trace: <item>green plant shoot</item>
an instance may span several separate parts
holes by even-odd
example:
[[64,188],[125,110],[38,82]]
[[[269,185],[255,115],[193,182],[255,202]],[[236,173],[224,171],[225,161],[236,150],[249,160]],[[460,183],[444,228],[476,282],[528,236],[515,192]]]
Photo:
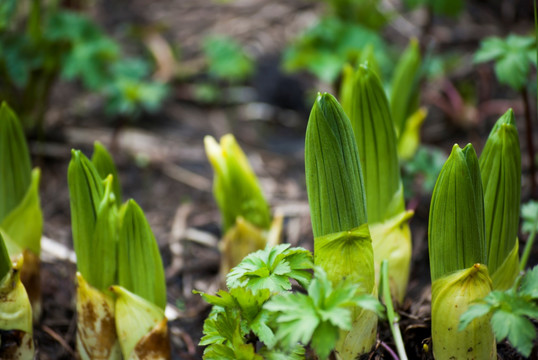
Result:
[[513,111],[510,109],[497,121],[490,134],[479,160],[482,181],[484,192],[484,201],[486,232],[486,240],[488,255],[488,269],[491,275],[494,289],[503,290],[510,288],[519,272],[518,242],[517,237],[519,222],[519,216],[521,185],[521,159],[519,139],[515,125]]

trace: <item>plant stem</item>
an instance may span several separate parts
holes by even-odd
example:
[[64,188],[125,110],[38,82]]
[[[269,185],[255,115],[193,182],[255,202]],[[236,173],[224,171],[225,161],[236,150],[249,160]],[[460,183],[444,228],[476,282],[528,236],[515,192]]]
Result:
[[389,322],[390,327],[395,343],[400,360],[408,360],[399,326],[399,317],[395,312],[393,306],[390,290],[388,272],[388,260],[382,260],[381,269],[380,292],[386,308],[387,317]]
[[520,263],[520,270],[522,273],[525,269],[530,253],[532,249],[538,225],[538,212],[537,212],[533,226],[532,230],[528,238],[521,258]]
[[530,108],[530,104],[528,98],[528,92],[526,86],[524,86],[521,91],[521,95],[523,99],[524,105],[525,116],[526,126],[526,133],[527,149],[529,157],[530,165],[529,169],[530,173],[531,189],[531,197],[535,198],[537,194],[536,191],[535,168],[535,156],[533,140],[532,121],[532,117]]

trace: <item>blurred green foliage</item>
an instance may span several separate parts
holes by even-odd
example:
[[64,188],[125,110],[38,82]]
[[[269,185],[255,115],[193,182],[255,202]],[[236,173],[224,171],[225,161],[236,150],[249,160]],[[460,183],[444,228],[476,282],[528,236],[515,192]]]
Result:
[[379,6],[381,2],[380,0],[320,0],[327,4],[331,9],[333,15],[342,20],[354,23],[361,24],[366,27],[375,30],[382,28],[390,19],[390,14],[385,12],[381,11]]
[[461,13],[464,8],[464,0],[404,0],[404,3],[408,8],[413,9],[423,6],[429,9],[436,15],[442,15],[446,16],[457,17]]
[[533,36],[522,36],[511,34],[504,39],[497,37],[488,37],[481,42],[479,50],[475,53],[474,60],[475,63],[481,63],[491,61],[495,62],[494,69],[499,82],[509,86],[519,92],[523,87],[527,85],[530,79],[530,67],[531,63],[537,65],[536,50],[536,38]]
[[312,73],[325,82],[335,82],[345,63],[355,63],[360,56],[361,50],[370,44],[373,48],[374,55],[382,71],[390,67],[391,63],[385,43],[377,32],[359,24],[342,20],[336,17],[328,17],[323,19],[316,25],[305,32],[284,51],[284,68],[288,71],[296,71],[305,69]]
[[254,64],[252,59],[244,50],[238,42],[232,38],[225,36],[213,36],[206,37],[203,43],[203,51],[207,62],[209,74],[219,80],[225,80],[231,82],[239,82],[244,81],[253,74]]
[[62,8],[54,2],[46,3],[37,0],[17,1],[8,0],[0,4],[0,67],[0,97],[8,100],[21,115],[21,120],[27,130],[41,129],[50,91],[58,77],[67,80],[80,82],[86,90],[96,92],[105,98],[107,108],[112,115],[136,116],[143,110],[155,110],[166,95],[166,86],[149,78],[151,66],[149,62],[141,58],[132,60],[122,57],[120,45],[105,33],[92,19],[81,13]]
[[420,188],[420,194],[431,194],[438,176],[447,158],[443,152],[436,148],[421,145],[412,160],[402,163],[402,179],[404,186],[404,190],[405,198],[410,198],[415,195],[416,186],[413,185],[417,183]]

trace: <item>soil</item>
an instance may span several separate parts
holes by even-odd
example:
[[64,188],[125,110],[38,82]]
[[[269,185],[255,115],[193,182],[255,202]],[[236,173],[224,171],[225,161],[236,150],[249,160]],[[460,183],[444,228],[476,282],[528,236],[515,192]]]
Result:
[[[144,210],[159,243],[166,271],[169,304],[177,313],[169,325],[173,359],[200,359],[203,349],[198,344],[209,308],[192,289],[213,292],[218,289],[220,218],[211,192],[212,172],[203,149],[203,136],[208,135],[219,137],[231,131],[247,154],[273,210],[285,214],[284,241],[312,250],[313,244],[304,176],[304,135],[310,106],[302,100],[309,89],[319,89],[321,85],[308,74],[288,75],[279,71],[279,57],[286,44],[322,12],[322,4],[305,0],[239,0],[228,2],[192,0],[150,2],[146,0],[123,1],[102,1],[91,10],[110,32],[122,37],[120,22],[127,22],[142,27],[161,25],[164,38],[172,44],[179,44],[184,77],[172,83],[172,96],[157,114],[146,114],[136,121],[120,126],[104,117],[101,101],[81,92],[77,85],[60,82],[55,88],[47,115],[45,140],[31,142],[34,163],[42,169],[41,201],[45,218],[44,236],[68,249],[72,249],[68,192],[66,176],[71,147],[81,149],[90,156],[94,140],[99,140],[111,148],[119,169],[125,199],[134,198]],[[495,118],[509,106],[514,107],[520,125],[522,105],[517,95],[496,84],[491,68],[472,66],[467,57],[461,66],[447,77],[423,86],[422,103],[431,111],[423,129],[423,142],[448,153],[454,143],[473,142],[479,153]],[[467,56],[484,36],[533,29],[530,6],[524,1],[504,1],[495,6],[482,1],[470,1],[457,27],[455,20],[435,19],[429,23],[424,12],[414,12],[400,18],[406,26],[391,26],[385,34],[390,42],[404,46],[409,33],[418,35],[423,42],[435,41],[437,51],[459,51]],[[39,359],[75,359],[75,265],[61,256],[44,251],[41,269],[43,316],[34,329]],[[198,69],[202,69],[200,46],[203,36],[212,32],[235,36],[257,60],[258,72],[242,89],[250,95],[231,103],[201,105],[192,95]],[[427,245],[427,231],[430,193],[419,191],[409,202],[416,212],[411,224],[413,239],[412,271],[406,299],[399,309],[401,328],[410,359],[431,359],[430,318],[430,284]],[[475,83],[476,98],[462,108],[444,106],[451,85],[462,88]],[[381,323],[377,345],[367,359],[392,358],[383,345],[394,346],[387,324]],[[530,200],[528,161],[523,140],[523,202]],[[511,346],[504,342],[498,345],[499,359],[521,359]],[[529,265],[538,264],[538,247],[534,248]],[[520,235],[522,249],[527,236]],[[231,91],[224,83],[221,91]],[[413,184],[420,190],[420,179]],[[538,358],[536,346],[532,359]]]

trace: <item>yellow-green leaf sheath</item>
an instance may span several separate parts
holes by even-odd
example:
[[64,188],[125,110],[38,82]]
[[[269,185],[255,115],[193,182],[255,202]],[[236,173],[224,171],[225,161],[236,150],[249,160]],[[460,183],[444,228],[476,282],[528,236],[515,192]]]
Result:
[[[0,329],[2,332],[0,335],[0,358],[8,360],[30,360],[34,358],[34,350],[32,320],[32,309],[25,289],[20,280],[20,271],[22,264],[22,257],[19,257],[12,268],[0,234],[0,247],[2,247],[0,261],[4,265],[9,265],[9,269],[0,281]],[[14,339],[18,341],[9,341]]]
[[100,291],[88,284],[79,271],[77,274],[77,298],[76,302],[77,316],[77,332],[76,341],[78,354],[82,360],[93,360],[97,359],[110,360],[121,360],[121,349],[117,338],[114,314],[114,300],[110,294]]
[[463,359],[492,360],[497,359],[495,338],[490,323],[490,316],[475,319],[464,331],[458,331],[459,318],[468,308],[473,301],[483,298],[493,289],[486,265],[475,264],[469,268],[457,271],[434,281],[432,287],[432,336],[434,357],[439,360],[452,359],[458,360]]
[[379,283],[380,265],[383,260],[387,259],[389,263],[389,270],[390,287],[393,298],[402,303],[404,298],[408,282],[412,249],[412,245],[411,234],[408,222],[413,215],[413,211],[405,211],[384,222],[373,224],[370,227],[374,257],[376,279],[376,283]]
[[160,359],[164,360],[170,358],[170,347],[167,329],[167,321],[164,314],[164,310],[141,297],[119,286],[113,286],[111,289],[117,296],[115,308],[116,310],[116,326],[123,355],[125,359],[134,360],[155,360]]

